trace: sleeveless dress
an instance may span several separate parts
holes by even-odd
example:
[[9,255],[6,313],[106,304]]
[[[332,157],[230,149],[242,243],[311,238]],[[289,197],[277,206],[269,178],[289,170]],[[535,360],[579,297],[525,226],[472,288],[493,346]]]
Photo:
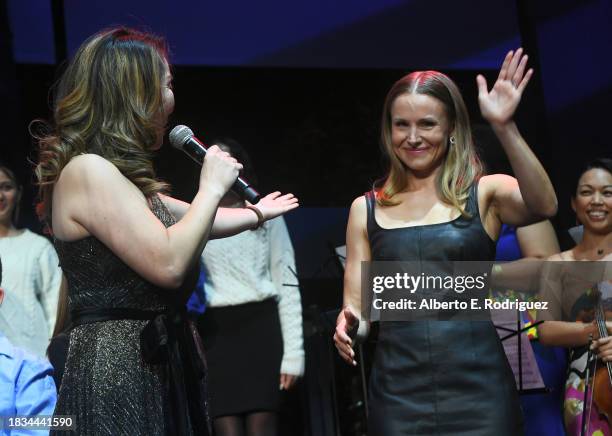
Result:
[[[154,324],[151,319],[172,309],[180,312],[195,285],[196,271],[191,273],[183,288],[185,292],[161,289],[143,279],[96,238],[91,236],[74,242],[54,241],[69,287],[68,302],[73,324],[70,334],[67,361],[54,415],[74,415],[77,435],[139,435],[188,434],[196,432],[197,420],[206,418],[206,405],[201,397],[198,404],[188,404],[202,416],[187,418],[187,428],[168,424],[172,416],[173,401],[178,401],[172,393],[176,365],[172,366],[162,359],[153,364],[144,360],[140,334],[146,326]],[[189,380],[194,375],[187,370],[190,351],[195,345],[181,339],[179,357],[180,375],[185,377],[183,383],[198,384],[204,380]],[[151,210],[166,227],[175,224],[175,219],[156,195],[151,200]],[[184,395],[179,395],[179,406],[183,406]]]
[[[368,431],[371,436],[428,435],[499,436],[517,436],[523,434],[520,405],[513,375],[495,328],[491,321],[423,321],[401,322],[381,321],[379,325],[379,336],[369,382],[369,408]],[[373,261],[491,261],[495,255],[495,242],[489,237],[481,223],[478,206],[477,184],[471,188],[466,208],[472,218],[461,217],[449,222],[419,226],[385,229],[377,224],[374,213],[376,202],[372,192],[366,194],[367,210],[367,229]]]

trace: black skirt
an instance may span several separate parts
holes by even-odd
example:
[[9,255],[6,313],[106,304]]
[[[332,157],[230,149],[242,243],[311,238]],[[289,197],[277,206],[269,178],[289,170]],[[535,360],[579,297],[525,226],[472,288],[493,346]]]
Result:
[[210,413],[213,418],[259,411],[277,411],[279,406],[280,390],[280,369],[283,352],[283,342],[276,300],[271,298],[260,302],[214,308],[208,308],[197,324],[203,342],[208,364],[208,382]]

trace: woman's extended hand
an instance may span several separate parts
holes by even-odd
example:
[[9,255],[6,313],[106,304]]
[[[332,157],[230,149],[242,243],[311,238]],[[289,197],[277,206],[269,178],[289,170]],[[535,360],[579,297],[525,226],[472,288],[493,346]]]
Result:
[[337,325],[333,339],[336,347],[343,360],[354,366],[358,365],[354,359],[355,353],[352,347],[353,345],[353,340],[357,333],[360,321],[356,314],[347,305],[340,313],[337,319]]
[[265,196],[255,205],[261,212],[265,220],[272,219],[298,207],[299,205],[298,199],[292,194],[290,193],[282,195],[280,192],[276,191]]
[[523,54],[523,49],[519,48],[516,52],[510,51],[506,56],[503,63],[497,80],[489,92],[486,80],[482,75],[477,75],[478,97],[480,108],[482,115],[487,121],[493,125],[503,125],[511,121],[526,86],[533,74],[533,68],[525,72],[528,56]]

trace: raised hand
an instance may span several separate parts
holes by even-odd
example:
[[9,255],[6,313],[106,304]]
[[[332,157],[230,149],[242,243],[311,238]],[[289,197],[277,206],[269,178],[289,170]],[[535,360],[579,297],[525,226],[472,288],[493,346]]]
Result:
[[260,200],[255,206],[260,210],[265,220],[272,219],[298,207],[299,203],[297,198],[293,194],[289,193],[284,195],[277,191],[269,194],[262,198]]
[[510,51],[506,56],[502,65],[498,78],[489,92],[486,80],[482,75],[477,75],[478,97],[481,112],[483,117],[490,123],[496,125],[503,125],[511,121],[526,86],[533,74],[533,69],[530,69],[525,72],[528,56],[523,54],[523,49],[519,48],[516,52]]
[[337,320],[337,325],[333,339],[338,352],[343,360],[356,367],[357,363],[354,359],[355,354],[353,348],[353,340],[356,336],[360,321],[356,314],[347,306],[340,313]]

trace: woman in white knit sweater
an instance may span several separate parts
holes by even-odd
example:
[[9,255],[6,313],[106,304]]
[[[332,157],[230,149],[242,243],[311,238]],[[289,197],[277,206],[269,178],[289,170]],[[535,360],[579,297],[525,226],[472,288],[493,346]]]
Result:
[[0,314],[0,330],[14,345],[24,349],[40,357],[44,357],[46,348],[55,323],[57,301],[62,278],[58,257],[51,243],[45,238],[26,229],[17,229],[16,224],[18,219],[20,198],[22,189],[13,171],[0,163],[0,255],[4,264],[4,275],[5,303]]
[[[209,241],[202,256],[206,274],[205,286],[207,307],[199,325],[207,355],[210,405],[216,435],[275,435],[280,390],[291,388],[304,371],[301,301],[296,279],[294,254],[290,238],[283,217],[265,223],[259,228],[228,238]],[[254,182],[249,158],[239,144],[230,139],[217,144],[243,163],[245,179]],[[225,207],[245,207],[242,201],[230,191],[220,204]]]

